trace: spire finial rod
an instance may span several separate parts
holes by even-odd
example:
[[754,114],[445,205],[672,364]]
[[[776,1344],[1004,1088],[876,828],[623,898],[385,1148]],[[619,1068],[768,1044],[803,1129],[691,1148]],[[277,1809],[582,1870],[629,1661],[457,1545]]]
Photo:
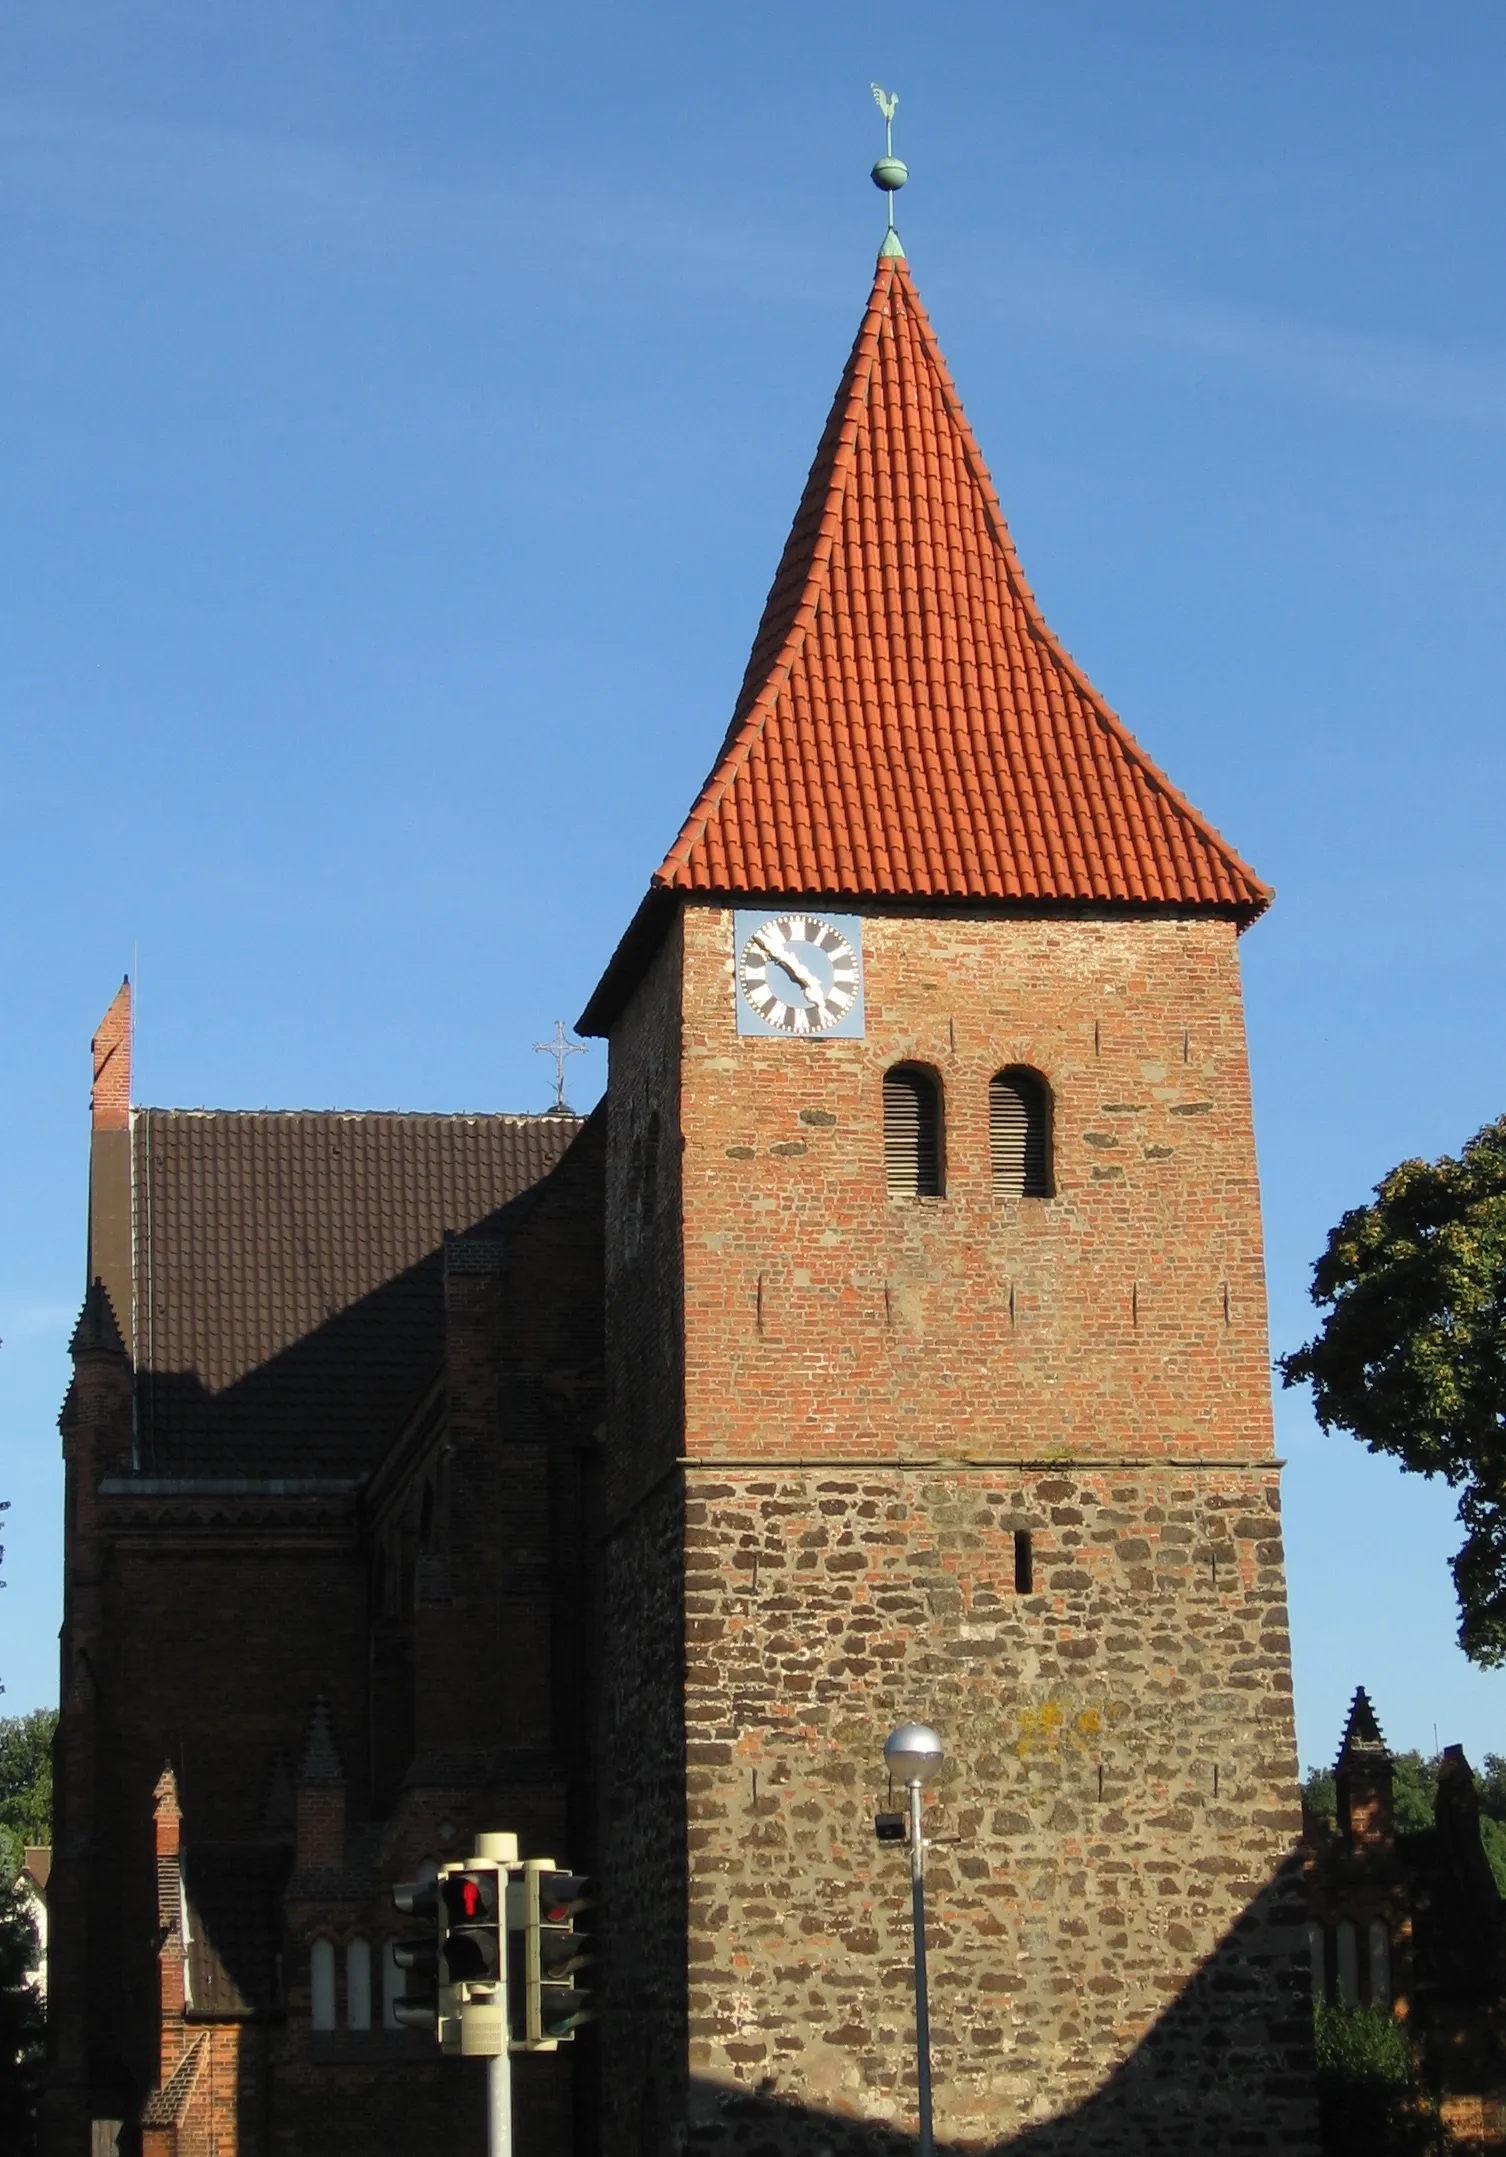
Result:
[[895,227],[894,194],[908,180],[907,166],[894,155],[892,133],[894,116],[898,108],[899,98],[897,93],[887,93],[875,82],[870,85],[876,104],[884,120],[886,133],[885,154],[874,165],[871,176],[875,185],[885,192],[888,200],[888,228],[882,252],[885,256],[902,255],[903,251]]

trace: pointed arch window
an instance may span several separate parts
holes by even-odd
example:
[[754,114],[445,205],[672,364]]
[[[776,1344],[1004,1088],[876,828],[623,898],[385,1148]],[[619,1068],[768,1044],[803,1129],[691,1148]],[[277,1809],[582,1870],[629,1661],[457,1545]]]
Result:
[[347,2027],[353,2031],[369,2031],[372,2025],[371,1954],[369,1941],[357,1936],[347,1944],[345,1952],[346,2006]]
[[883,1083],[885,1168],[888,1195],[897,1198],[938,1197],[943,1193],[942,1099],[940,1081],[932,1070],[918,1064],[901,1064],[886,1072]]
[[990,1149],[993,1187],[998,1196],[1048,1198],[1054,1195],[1051,1134],[1051,1096],[1046,1081],[1039,1073],[1025,1066],[1010,1066],[996,1074],[990,1083]]
[[1337,1983],[1338,1998],[1344,2007],[1352,2010],[1359,2005],[1359,1976],[1357,1927],[1353,1921],[1346,1918],[1338,1922],[1336,1943]]
[[396,1963],[396,1939],[390,1938],[383,1943],[382,1958],[383,2028],[391,2030],[403,2028],[397,2013],[397,2003],[405,1997],[407,1990],[407,1974]]
[[315,2031],[330,2031],[336,2029],[336,1959],[334,1942],[321,1936],[311,1943],[310,1958],[311,2024]]
[[1371,2006],[1377,2008],[1389,2008],[1391,2004],[1390,1938],[1388,1928],[1383,1920],[1373,1919],[1368,1929],[1369,1969],[1369,1997]]

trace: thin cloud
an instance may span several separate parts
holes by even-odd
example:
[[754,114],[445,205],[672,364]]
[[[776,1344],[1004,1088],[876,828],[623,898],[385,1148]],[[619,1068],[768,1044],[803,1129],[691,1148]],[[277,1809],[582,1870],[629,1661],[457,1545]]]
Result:
[[[526,264],[553,284],[556,301],[601,305],[601,277],[630,259],[633,291],[686,306],[747,288],[750,275],[768,269],[763,305],[825,309],[850,280],[845,253],[775,219],[704,212],[592,183],[572,186],[514,167],[505,181],[484,165],[440,174],[337,146],[246,130],[108,117],[89,111],[0,102],[0,213],[12,220],[60,214],[88,226],[122,228],[159,243],[167,236],[274,248],[283,255],[328,249],[379,272],[421,257],[432,269],[489,285]],[[1136,349],[1287,395],[1429,423],[1497,432],[1506,427],[1506,359],[1468,356],[1354,330],[1271,319],[1157,289],[1128,272],[1076,272],[1035,253],[996,258],[993,277],[979,279],[974,250],[966,283],[948,307],[982,305],[1017,331],[1102,352]],[[614,305],[628,298],[614,277]]]
[[1087,277],[1015,262],[999,284],[1010,295],[993,309],[996,318],[1101,350],[1130,347],[1167,354],[1266,387],[1349,407],[1427,422],[1496,431],[1506,427],[1506,362],[1452,355],[1433,348],[1358,332],[1253,316],[1154,290],[1127,279]]

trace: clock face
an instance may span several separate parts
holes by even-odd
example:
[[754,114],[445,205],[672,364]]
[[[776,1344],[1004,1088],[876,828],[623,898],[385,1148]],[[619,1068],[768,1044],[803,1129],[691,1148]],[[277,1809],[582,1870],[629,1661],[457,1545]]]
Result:
[[735,964],[739,1032],[808,1036],[850,1036],[863,1033],[860,925],[855,918],[796,911],[768,916],[741,909],[735,917]]

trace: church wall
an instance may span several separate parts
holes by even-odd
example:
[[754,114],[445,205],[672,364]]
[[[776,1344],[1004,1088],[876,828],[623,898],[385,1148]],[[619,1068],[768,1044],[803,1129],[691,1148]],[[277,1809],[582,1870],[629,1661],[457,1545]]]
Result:
[[681,931],[677,921],[611,1038],[606,1179],[605,1300],[611,1438],[605,1472],[604,1504],[607,1522],[616,1522],[673,1467],[682,1449],[683,1401],[684,1276],[680,1237],[682,1145],[680,1118],[681,1012]]
[[[770,2106],[791,2105],[779,2146],[816,2149],[832,2115],[856,2114],[913,2132],[915,2100],[908,1852],[874,1841],[873,1813],[905,1802],[886,1782],[881,1741],[898,1722],[923,1714],[943,1732],[949,1761],[928,1803],[931,1991],[938,2137],[988,2147],[1048,2116],[1076,2113],[1071,2150],[1208,2150],[1225,2127],[1256,2149],[1306,2146],[1304,1915],[1278,1874],[1299,1827],[1276,1474],[1274,1470],[953,1466],[692,1473],[686,1515],[690,2042],[695,2148],[766,2147]],[[1035,1593],[1015,1590],[1013,1530],[1034,1531]]]
[[[976,2144],[1076,2111],[1074,2148],[1202,2150],[1208,2131],[1184,2105],[1233,2106],[1248,2148],[1301,2147],[1311,2119],[1301,2078],[1303,1942],[1287,1922],[1286,1864],[1299,1827],[1253,1142],[1234,925],[1215,919],[863,917],[867,1037],[852,1042],[737,1037],[729,912],[695,905],[684,913],[681,1139],[684,1151],[687,1844],[693,2145],[757,2144],[778,2112],[782,2147],[818,2146],[843,2112],[914,2131],[904,1854],[871,1842],[883,1736],[900,1719],[934,1719],[954,1760],[936,1817],[965,1841],[936,1854],[938,2133]],[[997,1198],[989,1165],[988,1080],[1017,1063],[1041,1072],[1054,1095],[1054,1198]],[[900,1060],[929,1064],[945,1090],[945,1198],[890,1200],[884,1175],[882,1075]],[[1016,1591],[1016,1532],[1032,1536],[1033,1591]]]
[[366,1578],[351,1519],[339,1541],[316,1534],[303,1541],[287,1530],[280,1550],[276,1528],[212,1537],[188,1531],[177,1548],[166,1534],[123,1537],[116,1544],[112,1600],[117,1613],[106,1681],[116,1698],[121,1771],[144,1781],[140,1800],[151,1819],[150,1789],[168,1761],[178,1776],[188,1839],[223,1841],[255,1839],[272,1755],[280,1749],[296,1759],[317,1694],[328,1698],[354,1805],[365,1782]]
[[290,1532],[281,1551],[269,1529],[247,1542],[189,1532],[182,1548],[161,1531],[116,1542],[107,1598],[99,1712],[104,1736],[91,1920],[94,1968],[109,1973],[111,1999],[95,2040],[106,2057],[118,2046],[145,2088],[155,2082],[157,2058],[156,1881],[153,1853],[153,1786],[169,1761],[179,1778],[186,1843],[256,1841],[271,1757],[279,1748],[296,1757],[316,1692],[329,1695],[343,1755],[358,1787],[364,1762],[365,1582],[352,1537],[341,1548],[316,1535],[300,1550]]
[[608,1113],[606,1268],[608,1427],[601,1491],[599,1760],[604,2014],[600,2030],[602,2149],[632,2157],[662,2148],[671,2122],[683,2116],[686,2080],[684,1619],[681,1341],[683,1288],[679,1236],[680,936],[676,925],[612,1037]]
[[[1221,1457],[1264,1458],[1271,1436],[1261,1234],[1235,929],[1223,919],[932,918],[869,912],[863,920],[867,1037],[855,1041],[737,1036],[730,912],[710,905],[685,910],[686,1451],[708,1458],[905,1455],[914,1447],[1079,1457],[1214,1452]],[[893,1203],[884,1192],[882,1073],[904,1059],[930,1065],[945,1088],[945,1198]],[[1011,1063],[1035,1067],[1054,1093],[1055,1198],[998,1199],[991,1188],[988,1080]]]

